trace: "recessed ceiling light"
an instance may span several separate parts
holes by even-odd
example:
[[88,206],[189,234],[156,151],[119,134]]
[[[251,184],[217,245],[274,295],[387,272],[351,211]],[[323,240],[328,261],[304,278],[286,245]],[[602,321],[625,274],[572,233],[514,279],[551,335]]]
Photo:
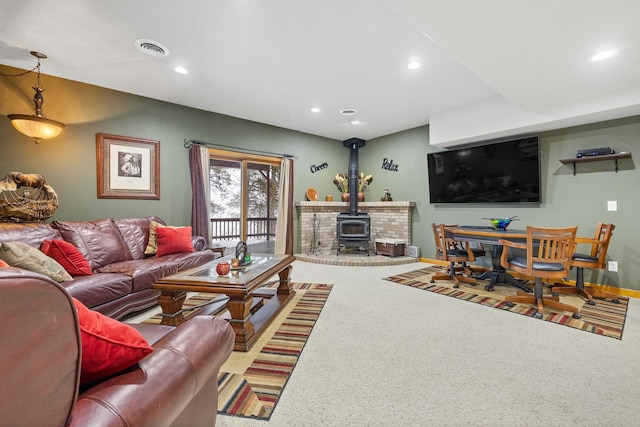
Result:
[[360,123],[360,120],[354,119],[356,120],[351,120],[350,123],[354,125],[356,125]]
[[420,67],[420,63],[416,61],[413,61],[409,63],[407,67],[409,68],[407,69],[416,69]]
[[173,70],[180,74],[187,74],[188,72],[188,70],[186,68],[179,66]]
[[320,108],[316,107],[312,107],[310,110],[311,112],[316,113],[320,112]]
[[591,57],[592,62],[593,61],[599,61],[610,58],[611,57],[617,54],[617,50],[610,50],[606,51],[603,51],[598,53]]
[[340,110],[340,113],[344,115],[353,115],[357,113],[357,110],[352,108],[347,108]]

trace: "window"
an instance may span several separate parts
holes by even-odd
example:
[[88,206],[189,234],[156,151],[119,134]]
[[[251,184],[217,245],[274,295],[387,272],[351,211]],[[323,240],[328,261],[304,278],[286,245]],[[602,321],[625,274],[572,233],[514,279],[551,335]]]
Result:
[[232,248],[241,240],[246,241],[250,252],[274,253],[278,201],[279,197],[280,159],[276,158],[210,149],[210,180],[212,241]]

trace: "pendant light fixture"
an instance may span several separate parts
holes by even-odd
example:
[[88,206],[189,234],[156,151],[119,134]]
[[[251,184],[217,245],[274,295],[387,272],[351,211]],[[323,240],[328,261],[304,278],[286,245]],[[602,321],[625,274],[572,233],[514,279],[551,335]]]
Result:
[[35,56],[38,62],[35,70],[37,70],[37,78],[36,85],[32,88],[36,91],[33,99],[35,106],[35,115],[13,114],[7,115],[14,127],[20,132],[34,139],[36,143],[43,139],[49,139],[58,136],[66,125],[57,121],[45,118],[42,113],[42,105],[44,102],[43,94],[44,90],[40,83],[40,60],[48,57],[40,52],[31,51],[31,55]]

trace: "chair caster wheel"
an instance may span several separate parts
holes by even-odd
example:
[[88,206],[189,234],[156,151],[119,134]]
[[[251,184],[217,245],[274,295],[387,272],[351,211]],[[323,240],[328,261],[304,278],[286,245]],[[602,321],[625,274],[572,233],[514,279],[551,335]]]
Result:
[[506,306],[511,308],[515,306],[516,304],[514,302],[508,301],[510,302],[506,302]]
[[559,293],[557,292],[552,292],[552,296],[554,297],[558,297],[559,295]]
[[431,281],[430,279],[430,283],[434,283],[436,282],[432,279]]
[[537,311],[534,315],[534,317],[538,319],[542,319],[543,317],[542,313],[538,312]]
[[613,299],[612,302],[616,304],[620,304],[620,301],[617,299]]
[[596,305],[595,301],[591,300],[589,301],[586,302],[586,303],[591,306],[595,306]]
[[581,317],[582,316],[578,313],[573,313],[572,316],[574,319],[580,319]]
[[459,285],[455,285],[454,283],[453,287],[454,289],[458,289],[459,287]]
[[471,286],[475,287],[477,284],[475,283],[471,283]]

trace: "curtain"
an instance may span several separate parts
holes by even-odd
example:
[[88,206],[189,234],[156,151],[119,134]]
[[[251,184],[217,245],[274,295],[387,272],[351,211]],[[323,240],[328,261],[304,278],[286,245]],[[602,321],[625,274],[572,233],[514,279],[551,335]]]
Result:
[[189,162],[191,179],[192,195],[192,201],[191,224],[193,231],[193,235],[199,236],[203,236],[209,245],[211,239],[210,224],[210,202],[209,179],[209,155],[208,150],[205,146],[194,144],[189,148]]
[[278,217],[276,225],[276,237],[275,254],[286,254],[293,255],[293,159],[283,158],[281,163],[280,176],[280,196],[278,206]]

